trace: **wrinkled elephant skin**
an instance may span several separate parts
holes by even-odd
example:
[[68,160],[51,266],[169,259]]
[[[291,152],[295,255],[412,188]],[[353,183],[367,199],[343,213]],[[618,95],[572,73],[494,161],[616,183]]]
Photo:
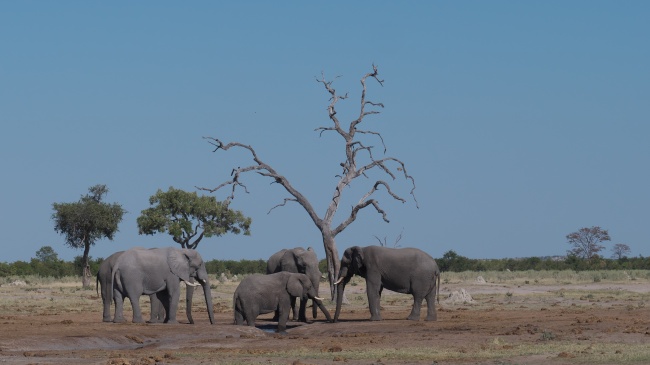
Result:
[[370,320],[381,320],[380,307],[381,292],[383,288],[401,293],[413,295],[414,301],[411,313],[407,319],[419,321],[421,305],[424,298],[427,303],[427,321],[433,321],[437,320],[435,301],[439,293],[440,281],[440,271],[436,262],[430,255],[416,248],[402,248],[398,249],[375,246],[364,247],[354,246],[345,250],[341,262],[339,278],[336,282],[337,288],[337,300],[334,321],[338,321],[345,287],[354,274],[359,275],[366,279],[366,289],[371,316]]

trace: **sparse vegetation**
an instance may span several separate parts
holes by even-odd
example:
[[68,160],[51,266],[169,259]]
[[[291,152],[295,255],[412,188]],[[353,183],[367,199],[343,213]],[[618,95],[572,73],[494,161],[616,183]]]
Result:
[[[601,282],[594,288],[593,273],[579,273],[569,271],[479,272],[445,273],[451,285],[477,285],[476,277],[481,274],[494,291],[472,295],[476,303],[449,305],[445,303],[443,291],[439,316],[444,320],[434,323],[388,320],[383,323],[391,326],[391,331],[382,331],[380,335],[367,333],[369,327],[346,333],[337,327],[325,344],[317,348],[297,345],[293,342],[315,338],[305,334],[267,339],[267,346],[256,345],[253,338],[247,340],[246,349],[237,348],[217,353],[221,363],[283,364],[298,359],[305,363],[336,360],[342,363],[392,362],[437,363],[459,362],[513,364],[512,359],[540,356],[551,363],[554,358],[562,359],[563,363],[618,364],[641,364],[650,362],[650,351],[643,341],[621,341],[620,335],[644,339],[648,323],[643,319],[650,294],[618,289],[615,283],[631,283],[630,276],[641,278],[633,282],[637,286],[650,278],[649,271],[620,272],[616,271],[598,271]],[[77,326],[76,316],[91,313],[97,317],[98,326],[132,332],[144,326],[138,325],[117,326],[101,324],[101,300],[94,290],[84,290],[75,275],[58,280],[36,276],[17,277],[13,276],[0,279],[0,317],[9,324],[19,316],[28,317],[30,321],[43,320],[51,326]],[[473,342],[439,342],[434,340],[443,333],[451,334],[460,330],[481,330],[471,324],[474,318],[482,318],[480,328],[496,313],[517,320],[497,323],[498,330],[485,340]],[[221,275],[211,274],[215,312],[221,314],[221,330],[232,314],[232,295],[242,276],[229,275],[223,282],[218,280]],[[203,351],[181,347],[170,355],[189,364],[214,361],[214,349]],[[348,313],[367,314],[367,300],[362,277],[354,277],[352,281],[357,283],[355,294],[349,296]],[[412,302],[409,296],[384,290],[382,306],[407,313]],[[394,336],[407,329],[421,336],[421,342],[414,342],[409,346],[383,346],[379,344],[390,340],[390,332]],[[537,319],[535,313],[561,313],[569,311],[570,315],[558,317],[571,322],[571,331]],[[562,288],[523,294],[515,290],[526,281],[551,288]],[[618,340],[602,341],[590,336],[601,331],[610,320],[608,338],[619,336]],[[116,356],[128,358],[128,351],[106,352],[104,357]],[[608,304],[615,311],[605,310],[594,316],[592,309]],[[201,314],[201,295],[195,295],[195,313]],[[145,311],[149,308],[148,297],[143,295],[140,304]],[[184,312],[184,301],[180,301],[179,311]],[[168,328],[159,326],[154,329],[159,332]],[[236,337],[229,346],[238,346]],[[361,345],[369,342],[378,344],[373,346]],[[319,329],[327,332],[329,324]],[[523,337],[512,338],[520,331]],[[593,341],[576,341],[577,337]],[[360,321],[361,326],[368,325],[367,321]],[[20,285],[6,285],[20,281]],[[623,323],[622,316],[629,318]],[[209,328],[211,334],[216,328]]]

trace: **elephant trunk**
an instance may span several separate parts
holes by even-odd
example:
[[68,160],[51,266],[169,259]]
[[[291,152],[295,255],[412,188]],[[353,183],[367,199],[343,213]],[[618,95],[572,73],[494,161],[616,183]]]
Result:
[[338,322],[338,320],[340,313],[343,297],[344,289],[346,284],[346,280],[341,281],[337,286],[336,299],[336,308],[333,322]]
[[339,275],[339,279],[334,283],[336,286],[336,308],[334,318],[334,322],[337,322],[339,317],[342,303],[344,295],[344,290],[346,285],[350,280],[353,274],[349,277],[347,276],[348,272],[348,267],[341,267]]
[[193,295],[195,287],[191,285],[186,285],[186,312],[187,318],[190,324],[194,324],[194,320],[193,320],[191,311],[192,307]]
[[318,298],[313,298],[312,300],[314,304],[314,312],[316,312],[315,308],[318,306],[325,316],[328,322],[332,322],[332,320],[331,316],[329,312],[324,305],[323,306],[322,300],[316,299]]
[[[317,297],[319,292],[320,279],[322,275],[320,271],[318,270],[313,270],[307,273],[309,277],[316,294]],[[318,314],[317,305],[315,301],[316,300],[312,300],[312,315],[313,319],[316,319]]]
[[200,280],[204,293],[209,319],[211,324],[215,324],[214,318],[213,307],[210,284],[208,280]]

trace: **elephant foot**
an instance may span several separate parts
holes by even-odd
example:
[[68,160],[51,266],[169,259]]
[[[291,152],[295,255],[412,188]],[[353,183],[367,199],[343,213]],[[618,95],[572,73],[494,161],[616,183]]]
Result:
[[407,317],[407,320],[415,321],[419,321],[420,320],[420,316],[419,315],[415,316],[417,315],[409,315],[411,316]]
[[285,331],[287,330],[276,330],[276,334],[277,333],[281,335],[287,335],[289,334]]
[[109,317],[103,317],[103,322],[113,322],[113,320]]
[[171,319],[166,321],[163,323],[172,324],[178,324],[178,323],[174,318],[173,320]]
[[113,323],[125,323],[126,321],[126,319],[122,317],[116,317],[113,319]]
[[145,321],[141,318],[133,318],[132,323],[145,323]]
[[381,316],[371,316],[370,320],[373,321],[380,321],[382,320]]
[[427,316],[426,321],[437,321],[437,316],[435,315],[431,316]]

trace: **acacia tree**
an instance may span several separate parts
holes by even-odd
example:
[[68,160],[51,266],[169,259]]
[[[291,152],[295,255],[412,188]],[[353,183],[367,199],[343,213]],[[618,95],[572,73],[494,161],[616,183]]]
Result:
[[220,236],[229,232],[238,234],[243,231],[244,235],[250,235],[251,218],[245,217],[241,211],[230,210],[226,205],[210,196],[200,196],[195,192],[188,192],[170,187],[166,193],[158,189],[155,195],[151,196],[149,200],[151,207],[142,211],[137,220],[139,234],[145,234],[150,235],[167,232],[171,235],[174,241],[180,244],[182,248],[196,249],[200,241],[205,237]]
[[[333,87],[333,81],[327,81],[323,75],[315,80],[321,84],[330,95],[330,103],[327,109],[331,125],[315,128],[318,133],[334,132],[343,138],[343,159],[340,163],[342,170],[337,183],[333,190],[330,202],[322,216],[317,213],[308,199],[291,184],[289,180],[260,158],[253,147],[237,142],[224,143],[217,138],[205,137],[215,148],[213,152],[221,150],[227,151],[231,148],[241,148],[247,150],[251,155],[253,162],[250,166],[233,168],[231,178],[215,188],[199,188],[210,192],[214,192],[225,187],[230,187],[230,194],[224,202],[228,203],[234,198],[237,187],[249,192],[241,179],[245,173],[252,172],[272,179],[274,183],[280,184],[290,196],[281,203],[271,208],[272,210],[293,201],[303,207],[321,234],[327,261],[327,268],[331,294],[334,299],[336,288],[334,284],[340,269],[340,262],[335,237],[355,221],[359,212],[365,208],[372,207],[379,214],[385,222],[389,222],[387,214],[380,206],[378,201],[373,197],[380,189],[394,199],[403,202],[407,201],[393,192],[390,185],[385,180],[377,180],[370,184],[369,189],[351,209],[347,217],[335,225],[334,217],[337,212],[344,189],[359,177],[367,177],[370,170],[378,170],[394,181],[399,174],[412,185],[410,192],[417,207],[417,201],[414,194],[415,180],[408,174],[404,162],[394,157],[377,158],[373,153],[373,146],[367,145],[358,137],[364,134],[379,139],[386,154],[386,147],[380,133],[367,129],[359,129],[367,116],[380,113],[376,108],[383,108],[383,104],[372,102],[366,99],[366,82],[368,78],[373,79],[383,87],[383,80],[378,79],[378,68],[373,64],[373,70],[361,78],[362,87],[358,115],[345,126],[338,118],[336,108],[338,102],[347,99],[347,94],[339,95]],[[360,164],[361,158],[365,158],[364,162]]]
[[606,241],[610,241],[611,239],[607,230],[602,229],[598,226],[594,226],[590,228],[583,228],[566,236],[567,241],[574,249],[567,251],[571,254],[582,258],[591,262],[595,258],[597,257],[599,252],[606,248],[599,243]]
[[613,246],[612,251],[612,258],[614,258],[620,260],[630,254],[631,250],[629,246],[626,244],[618,243]]
[[94,245],[97,240],[104,238],[113,239],[114,235],[118,230],[118,225],[121,221],[125,210],[117,203],[110,204],[102,201],[103,197],[110,190],[104,185],[96,185],[89,188],[89,193],[81,197],[79,201],[72,203],[53,203],[54,212],[51,216],[55,223],[55,231],[65,236],[65,243],[69,246],[77,249],[84,248],[82,259],[82,285],[89,288],[91,275],[89,261],[89,254],[90,246]]

